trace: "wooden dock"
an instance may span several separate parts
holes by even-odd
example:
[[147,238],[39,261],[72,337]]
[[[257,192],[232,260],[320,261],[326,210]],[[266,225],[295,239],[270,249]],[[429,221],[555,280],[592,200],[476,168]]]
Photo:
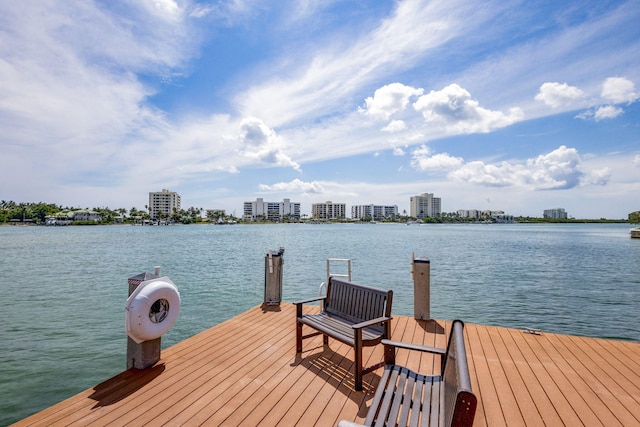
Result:
[[[92,388],[18,422],[19,426],[70,425],[123,425],[300,426],[334,426],[342,419],[363,421],[382,370],[364,375],[364,392],[353,392],[352,349],[334,340],[325,349],[319,336],[305,342],[302,356],[295,354],[295,306],[284,302],[280,307],[257,307],[164,350],[159,364],[144,370],[128,370]],[[640,426],[640,343],[587,338],[546,333],[534,334],[512,329],[466,324],[465,335],[473,389],[479,401],[474,426]],[[445,347],[450,321],[417,321],[410,317],[394,316],[392,339]],[[421,372],[436,372],[438,364],[434,356],[400,352],[397,361]],[[365,349],[364,359],[370,363],[382,359],[382,348]]]

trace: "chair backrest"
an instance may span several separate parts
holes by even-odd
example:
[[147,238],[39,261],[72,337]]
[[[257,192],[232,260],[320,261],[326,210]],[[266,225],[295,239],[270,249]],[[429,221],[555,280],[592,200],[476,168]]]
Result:
[[[390,290],[386,291],[356,284],[333,277],[331,277],[327,289],[327,298],[324,309],[327,313],[341,317],[351,322],[356,323],[380,317],[391,315],[391,308],[393,292]],[[370,328],[381,333],[384,331],[384,327],[381,323]]]
[[442,375],[444,386],[444,426],[472,426],[477,404],[477,400],[471,389],[470,376],[466,356],[466,351],[463,332],[464,324],[461,320],[454,320],[447,347],[446,354],[443,358]]

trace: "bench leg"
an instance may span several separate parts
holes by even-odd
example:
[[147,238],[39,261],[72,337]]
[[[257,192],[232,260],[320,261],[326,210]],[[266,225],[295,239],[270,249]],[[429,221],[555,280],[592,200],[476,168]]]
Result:
[[355,359],[354,363],[355,373],[355,390],[360,392],[363,388],[363,361],[362,338],[362,329],[355,329],[355,344],[354,348],[355,352]]
[[302,317],[302,305],[303,304],[300,303],[296,304],[296,352],[298,353],[302,352],[302,322],[301,324],[300,320]]
[[324,345],[328,345],[329,343],[328,335],[324,334],[323,335],[323,343]]
[[298,353],[302,352],[302,324],[300,321],[296,321],[296,352]]

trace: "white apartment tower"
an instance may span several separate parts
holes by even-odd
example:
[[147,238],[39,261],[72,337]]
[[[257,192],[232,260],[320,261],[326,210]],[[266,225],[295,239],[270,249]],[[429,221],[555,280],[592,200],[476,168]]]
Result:
[[553,209],[547,209],[543,211],[543,216],[544,218],[555,219],[567,219],[568,215],[564,208],[555,208]]
[[285,199],[281,202],[265,202],[262,198],[258,198],[253,202],[244,202],[243,216],[244,220],[249,221],[263,220],[276,221],[280,222],[288,218],[293,221],[299,221],[300,217],[300,202],[291,202],[290,199]]
[[312,204],[312,217],[316,219],[323,219],[327,220],[344,219],[346,214],[346,204],[342,203],[335,203],[328,201],[323,203]]
[[441,213],[441,199],[436,197],[431,193],[422,193],[422,194],[414,196],[410,198],[410,216],[420,219],[427,217],[438,217]]
[[170,218],[174,211],[180,212],[181,208],[181,197],[178,193],[169,191],[168,189],[164,189],[160,192],[149,192],[149,203],[148,207],[151,220],[157,220],[161,216],[165,218]]
[[373,204],[369,205],[355,205],[351,207],[351,217],[354,219],[362,219],[368,217],[373,220],[380,220],[384,219],[391,218],[398,215],[398,209],[397,205],[392,206],[376,205]]

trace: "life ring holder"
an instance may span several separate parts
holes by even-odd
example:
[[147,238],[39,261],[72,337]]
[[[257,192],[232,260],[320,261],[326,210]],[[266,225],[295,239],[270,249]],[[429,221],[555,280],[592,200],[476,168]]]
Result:
[[126,332],[129,337],[138,344],[142,342],[158,338],[165,334],[176,322],[180,309],[180,296],[176,286],[167,276],[141,282],[127,299],[126,308]]

